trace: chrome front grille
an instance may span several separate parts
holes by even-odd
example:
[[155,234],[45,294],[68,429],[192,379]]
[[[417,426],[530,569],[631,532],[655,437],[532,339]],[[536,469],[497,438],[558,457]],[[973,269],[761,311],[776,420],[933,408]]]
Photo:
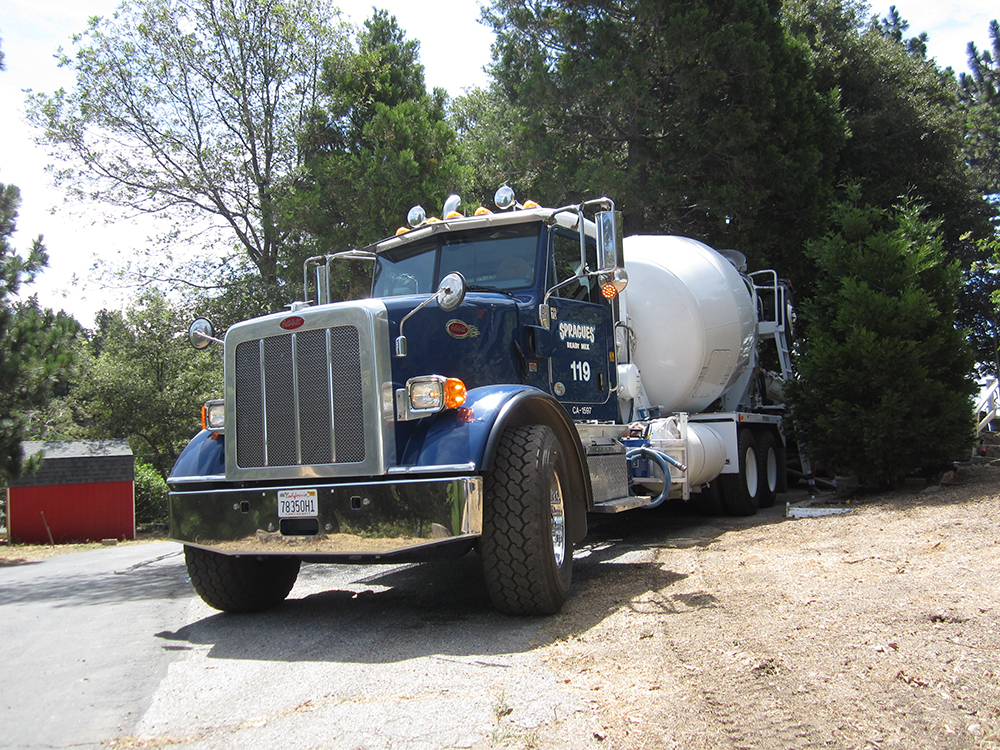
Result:
[[340,478],[384,475],[395,458],[391,346],[387,311],[381,299],[367,299],[298,309],[291,313],[272,315],[239,323],[228,330],[225,337],[226,479],[240,481]]
[[234,402],[235,412],[236,463],[239,469],[271,467],[306,467],[364,462],[366,456],[366,418],[376,417],[365,413],[377,399],[377,391],[366,394],[363,373],[361,334],[356,326],[344,325],[287,333],[243,341],[235,346]]

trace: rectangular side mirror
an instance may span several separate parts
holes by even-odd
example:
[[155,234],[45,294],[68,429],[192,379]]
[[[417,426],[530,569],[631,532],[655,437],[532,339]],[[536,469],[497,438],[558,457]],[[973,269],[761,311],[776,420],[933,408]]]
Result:
[[622,252],[623,243],[621,213],[617,211],[602,211],[595,214],[597,247],[599,271],[606,272],[618,267]]

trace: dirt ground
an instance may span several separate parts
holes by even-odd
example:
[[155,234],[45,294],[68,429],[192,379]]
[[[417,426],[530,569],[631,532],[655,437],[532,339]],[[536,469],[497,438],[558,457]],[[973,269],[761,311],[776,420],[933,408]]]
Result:
[[550,626],[562,635],[544,649],[546,662],[564,681],[590,693],[587,737],[579,734],[580,718],[553,723],[521,743],[528,747],[660,748],[1000,748],[1000,463],[962,467],[953,486],[911,485],[897,492],[852,497],[849,514],[788,520],[782,507],[752,518],[691,520],[678,537],[662,537],[612,574],[585,580]]
[[[108,545],[99,542],[88,542],[52,545],[40,545],[0,543],[0,567],[15,565],[36,561],[59,555],[92,550],[101,548]],[[138,534],[136,539],[127,541],[115,540],[115,546],[141,544],[151,541],[162,541],[167,538],[164,532],[156,534]]]

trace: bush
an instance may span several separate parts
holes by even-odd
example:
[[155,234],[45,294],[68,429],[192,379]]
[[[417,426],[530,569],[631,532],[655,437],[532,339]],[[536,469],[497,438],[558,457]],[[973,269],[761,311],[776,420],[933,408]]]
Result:
[[144,526],[157,523],[166,523],[168,519],[168,488],[164,479],[154,467],[138,458],[135,461],[135,509],[137,526]]

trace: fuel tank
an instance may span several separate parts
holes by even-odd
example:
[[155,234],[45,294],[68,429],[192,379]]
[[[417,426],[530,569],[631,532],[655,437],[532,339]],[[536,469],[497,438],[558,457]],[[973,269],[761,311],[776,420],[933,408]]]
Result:
[[628,319],[635,337],[630,360],[637,365],[650,405],[659,407],[662,412],[701,412],[733,386],[749,364],[756,342],[757,320],[752,296],[744,279],[731,262],[709,246],[693,239],[674,236],[640,236],[624,238],[624,259],[630,282],[624,293]]

